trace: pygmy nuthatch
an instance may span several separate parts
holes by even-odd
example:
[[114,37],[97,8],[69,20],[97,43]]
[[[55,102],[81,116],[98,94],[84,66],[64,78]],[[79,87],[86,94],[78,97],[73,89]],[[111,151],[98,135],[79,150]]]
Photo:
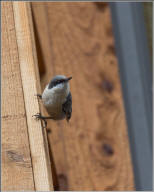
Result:
[[69,80],[71,80],[73,78],[71,77],[68,78],[63,75],[58,75],[54,77],[45,88],[42,95],[38,94],[36,95],[41,99],[42,99],[44,105],[47,111],[50,116],[49,117],[45,117],[40,114],[33,115],[38,119],[44,120],[46,125],[46,119],[61,120],[65,118],[68,122],[71,117],[72,109],[72,98],[69,85]]

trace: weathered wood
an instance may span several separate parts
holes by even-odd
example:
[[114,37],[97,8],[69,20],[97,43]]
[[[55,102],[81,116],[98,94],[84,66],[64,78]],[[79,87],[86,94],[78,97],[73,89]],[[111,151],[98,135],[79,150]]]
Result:
[[[42,86],[43,88],[53,75],[60,74],[74,77],[71,81],[71,88],[73,99],[73,109],[72,118],[69,124],[64,121],[54,122],[56,121],[48,121],[48,126],[52,131],[48,136],[57,173],[57,178],[59,185],[57,188],[61,190],[134,190],[134,185],[132,167],[129,148],[123,103],[117,61],[114,48],[114,41],[112,33],[112,29],[109,6],[105,4],[87,3],[68,3],[64,2],[58,3],[54,2],[38,3],[33,2],[32,5],[39,49],[43,58],[46,74],[42,79]],[[47,22],[46,29],[41,28],[42,24]],[[41,22],[38,18],[42,18]],[[48,54],[48,60],[46,57]]]
[[30,6],[29,2],[3,2],[2,7],[3,13],[2,17],[3,21],[2,51],[2,75],[3,73],[2,82],[3,93],[2,110],[2,127],[3,125],[2,134],[2,152],[3,150],[2,178],[3,190],[26,190],[48,191],[53,190],[51,172],[51,168],[48,151],[48,146],[45,133],[42,129],[41,122],[36,120],[31,116],[39,112],[39,106],[37,98],[33,95],[40,91],[40,84],[38,71],[34,37],[33,36],[33,29]]
[[[50,42],[50,38],[49,34],[48,27],[46,27],[48,24],[47,16],[45,7],[45,3],[43,2],[39,2],[41,3],[35,4],[35,9],[32,9],[32,14],[34,18],[37,14],[37,19],[35,19],[33,20],[34,30],[35,32],[35,28],[39,25],[40,30],[43,32],[44,38],[42,38],[39,36],[43,33],[35,33],[36,44],[37,48],[37,52],[39,68],[41,77],[45,74],[45,76],[49,76],[46,74],[50,74],[50,70],[46,70],[48,65],[49,66],[50,66],[52,59],[52,55],[50,51],[51,49],[52,43]],[[41,49],[45,49],[44,50],[42,53]],[[37,13],[39,12],[40,14]]]
[[5,191],[12,190],[10,191],[27,190],[31,191],[34,190],[34,183],[33,179],[32,166],[30,154],[29,143],[27,131],[26,113],[24,104],[24,100],[22,83],[20,71],[20,65],[18,55],[18,51],[16,39],[16,35],[13,15],[13,11],[12,2],[2,2],[2,38],[2,191]]
[[40,88],[38,72],[37,60],[35,46],[31,13],[30,4],[27,2],[14,2],[13,5],[17,40],[20,64],[22,82],[23,86],[24,95],[27,118],[28,129],[30,145],[32,158],[34,179],[35,181],[35,186],[37,191],[48,191],[53,190],[52,182],[51,169],[48,151],[48,147],[46,139],[45,131],[42,132],[42,127],[40,121],[37,121],[31,116],[39,112],[39,107],[37,99],[34,95],[39,92],[40,92]]

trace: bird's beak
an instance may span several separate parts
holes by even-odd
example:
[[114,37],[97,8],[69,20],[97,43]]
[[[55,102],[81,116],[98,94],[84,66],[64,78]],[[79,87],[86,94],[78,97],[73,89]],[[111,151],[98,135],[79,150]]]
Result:
[[72,77],[69,77],[65,80],[68,81],[72,79]]

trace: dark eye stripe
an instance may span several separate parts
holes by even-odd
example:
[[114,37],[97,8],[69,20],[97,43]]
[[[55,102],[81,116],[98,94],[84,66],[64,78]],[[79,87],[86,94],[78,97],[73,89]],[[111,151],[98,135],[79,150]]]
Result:
[[48,88],[50,89],[59,84],[65,81],[65,79],[60,79],[62,80],[55,80],[57,81],[53,80],[55,81],[52,80],[49,84]]

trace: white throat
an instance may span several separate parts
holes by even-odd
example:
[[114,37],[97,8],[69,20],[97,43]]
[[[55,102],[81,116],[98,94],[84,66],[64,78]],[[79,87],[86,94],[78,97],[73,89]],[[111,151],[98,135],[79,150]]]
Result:
[[50,89],[48,89],[48,84],[46,87],[42,95],[42,99],[44,104],[46,107],[50,106],[59,105],[63,104],[66,100],[66,98],[68,95],[70,91],[69,84],[70,83],[61,83],[63,84],[58,84],[58,85]]

